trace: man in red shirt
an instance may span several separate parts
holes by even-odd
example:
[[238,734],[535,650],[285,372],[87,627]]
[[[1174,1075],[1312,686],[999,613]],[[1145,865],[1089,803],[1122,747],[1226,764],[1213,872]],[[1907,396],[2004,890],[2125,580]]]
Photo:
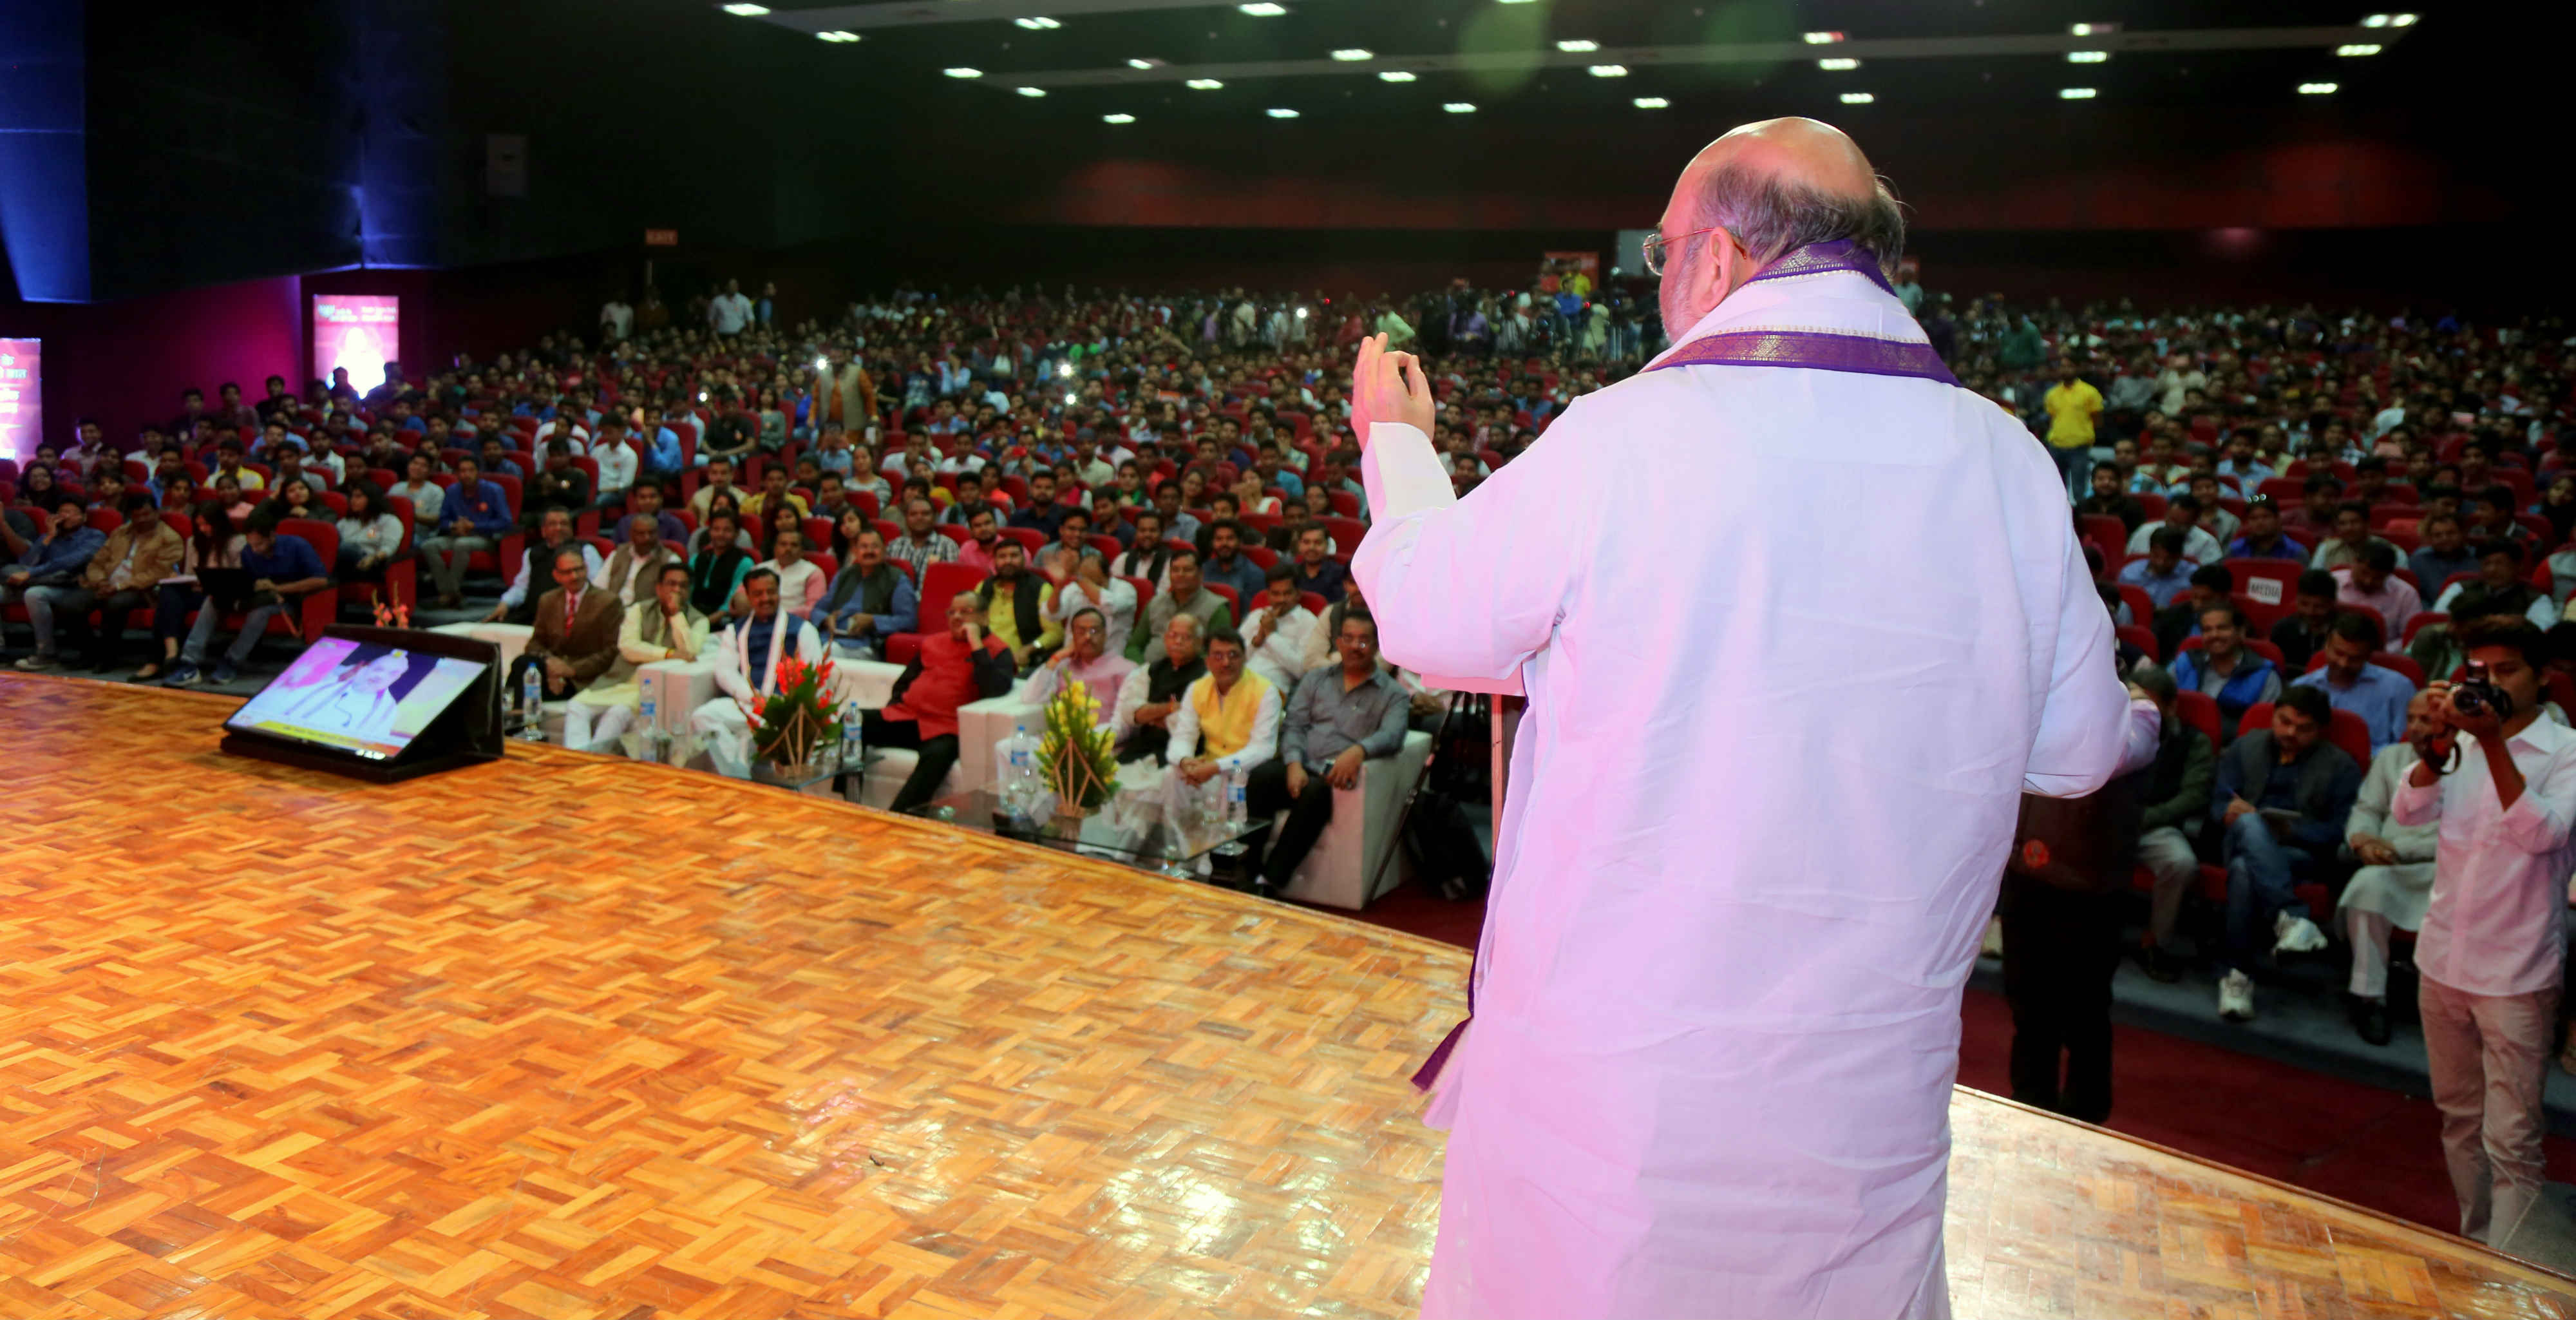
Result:
[[1009,649],[983,629],[984,607],[973,592],[960,592],[946,606],[947,632],[923,637],[919,653],[894,684],[890,704],[881,712],[864,712],[861,729],[867,745],[918,750],[916,768],[891,803],[890,810],[905,811],[934,799],[959,756],[957,709],[968,702],[1000,696],[1011,690],[1017,669]]

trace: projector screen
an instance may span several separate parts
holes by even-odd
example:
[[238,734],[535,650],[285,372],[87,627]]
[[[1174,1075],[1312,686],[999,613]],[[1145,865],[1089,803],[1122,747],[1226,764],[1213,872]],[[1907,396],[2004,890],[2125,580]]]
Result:
[[41,397],[40,340],[0,338],[0,456],[23,462],[32,455],[41,440]]
[[347,368],[351,385],[363,393],[384,382],[384,363],[399,360],[400,297],[388,295],[314,295],[313,300],[313,378],[330,382],[335,368]]
[[226,721],[227,730],[258,733],[338,749],[369,760],[386,760],[398,754],[486,668],[482,663],[326,635]]

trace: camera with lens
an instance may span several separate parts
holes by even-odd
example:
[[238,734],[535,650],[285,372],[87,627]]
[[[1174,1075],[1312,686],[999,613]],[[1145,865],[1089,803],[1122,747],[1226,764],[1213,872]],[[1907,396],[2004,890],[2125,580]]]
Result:
[[2450,689],[2449,704],[2452,710],[2465,715],[2476,716],[2490,713],[2499,720],[2510,719],[2514,711],[2514,699],[2496,684],[2486,663],[2470,660],[2466,663],[2464,677]]

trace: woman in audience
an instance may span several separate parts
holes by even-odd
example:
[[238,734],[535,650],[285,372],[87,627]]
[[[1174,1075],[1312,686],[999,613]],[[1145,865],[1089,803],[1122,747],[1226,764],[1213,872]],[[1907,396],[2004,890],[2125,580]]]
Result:
[[1280,499],[1265,493],[1262,480],[1257,472],[1246,471],[1232,487],[1236,497],[1239,513],[1277,516],[1280,511]]
[[804,520],[793,504],[781,503],[764,515],[760,549],[765,551],[775,546],[778,533],[782,531],[802,532]]
[[209,596],[208,576],[216,577],[215,589],[247,587],[247,583],[220,581],[226,575],[238,577],[245,538],[237,532],[235,519],[220,498],[195,507],[191,530],[173,573],[157,582],[153,632],[161,647],[159,659],[142,667],[134,676],[136,682],[155,681],[176,664],[192,613],[199,608],[230,609],[234,603],[229,589],[220,601]]
[[326,508],[315,499],[310,483],[300,475],[283,482],[267,505],[277,519],[296,518],[330,520]]
[[738,513],[721,497],[710,508],[706,526],[693,540],[689,563],[691,604],[712,621],[728,619],[731,600],[755,562],[752,554],[738,543]]
[[382,581],[386,565],[403,550],[403,531],[400,518],[386,507],[384,499],[371,480],[361,479],[346,490],[347,513],[336,522],[340,541],[335,575],[342,580]]
[[766,451],[775,453],[783,449],[786,442],[790,420],[781,403],[779,390],[774,387],[763,387],[758,392],[757,416],[759,445]]
[[53,467],[47,463],[31,461],[20,475],[15,503],[26,508],[41,509],[58,492],[59,486]]
[[835,522],[832,533],[830,549],[836,563],[847,567],[852,561],[852,545],[861,532],[874,530],[874,524],[853,506],[846,510]]

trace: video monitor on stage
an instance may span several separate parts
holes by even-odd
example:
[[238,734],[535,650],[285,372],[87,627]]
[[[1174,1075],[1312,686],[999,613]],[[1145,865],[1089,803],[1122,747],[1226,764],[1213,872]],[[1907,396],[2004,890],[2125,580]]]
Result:
[[497,653],[489,642],[426,632],[335,627],[313,642],[303,655],[225,721],[227,750],[378,779],[400,778],[499,753]]

